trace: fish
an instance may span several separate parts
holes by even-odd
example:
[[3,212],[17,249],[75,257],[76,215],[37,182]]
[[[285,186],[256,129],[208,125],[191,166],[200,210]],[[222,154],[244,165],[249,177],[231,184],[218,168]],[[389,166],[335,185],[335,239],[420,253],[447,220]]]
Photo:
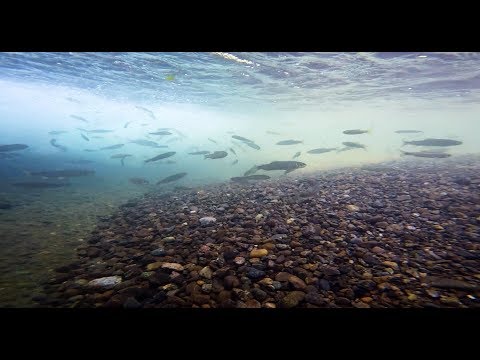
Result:
[[248,180],[265,180],[270,179],[270,176],[266,175],[249,175],[244,177]]
[[267,164],[260,165],[256,165],[247,171],[243,176],[248,176],[255,173],[256,171],[261,170],[271,171],[276,170],[285,170],[285,174],[289,173],[297,169],[305,167],[306,165],[305,163],[296,161],[274,161]]
[[244,176],[240,176],[242,177],[232,177],[230,180],[234,182],[244,183],[248,183],[248,179]]
[[419,133],[423,133],[423,131],[415,130],[399,130],[395,131],[395,133],[402,134]]
[[204,159],[208,159],[206,158],[213,159],[217,159],[226,157],[229,154],[225,151],[216,151],[211,154],[208,154],[204,156]]
[[11,144],[7,145],[0,145],[0,152],[6,152],[23,150],[28,148],[30,146],[23,144]]
[[233,131],[228,131],[225,133],[230,134],[235,134],[235,132]]
[[453,146],[460,145],[464,142],[461,141],[448,139],[442,139],[428,138],[428,139],[412,141],[403,141],[403,145],[402,146],[406,145],[425,146]]
[[69,133],[66,131],[51,131],[47,134],[54,135],[58,135],[66,133]]
[[94,152],[98,150],[93,149],[85,149],[82,151],[89,152]]
[[247,142],[244,143],[244,144],[254,149],[259,150],[260,150],[260,146],[259,146],[256,144],[252,142],[253,143]]
[[216,141],[210,138],[208,138],[208,140],[216,144],[218,144]]
[[155,135],[172,135],[172,133],[168,131],[158,131],[156,132],[151,132],[148,134]]
[[237,164],[239,160],[237,159],[236,159],[232,162],[231,166],[232,164],[232,166]]
[[81,136],[81,137],[87,141],[90,141],[90,139],[82,133]]
[[156,120],[156,118],[153,112],[150,110],[146,108],[140,106],[136,106],[136,108],[141,110],[147,113],[151,118]]
[[130,122],[126,122],[124,126],[124,128],[127,128],[128,126],[132,121],[128,121]]
[[120,159],[122,167],[123,165],[124,167],[124,161],[126,157],[130,157],[134,155],[128,154],[116,154],[109,157],[112,159]]
[[10,184],[17,187],[30,188],[57,188],[66,186],[70,185],[70,183],[62,182],[62,183],[42,182],[19,182],[15,183]]
[[62,151],[66,152],[67,150],[67,148],[66,147],[59,144],[58,144],[56,139],[51,139],[50,142],[51,145],[61,150]]
[[366,149],[366,146],[362,144],[354,142],[343,142],[341,143],[347,147],[354,148],[361,148]]
[[89,123],[89,121],[84,118],[80,116],[74,115],[70,115],[70,117],[84,122],[87,123]]
[[130,183],[138,185],[144,185],[149,184],[149,181],[144,178],[134,177],[132,178],[130,178],[129,181]]
[[74,160],[68,161],[68,163],[75,164],[85,164],[94,163],[94,161],[90,160],[78,159],[80,160]]
[[307,151],[307,153],[312,154],[320,154],[332,151],[338,149],[336,148],[317,148],[315,149],[314,149]]
[[168,152],[161,154],[149,159],[144,161],[145,163],[157,161],[162,159],[170,157],[176,154],[176,152]]
[[57,178],[62,177],[66,178],[71,177],[90,176],[95,174],[95,171],[91,170],[75,169],[72,169],[68,170],[57,170],[49,171],[29,172],[25,172],[29,175],[34,176],[42,176],[48,178]]
[[246,143],[253,143],[255,142],[251,140],[243,137],[241,136],[236,135],[232,135],[232,138],[239,140]]
[[355,135],[367,133],[371,133],[371,131],[370,129],[368,130],[354,129],[352,130],[347,130],[343,131],[343,134],[351,135]]
[[124,146],[126,144],[115,144],[117,145],[113,145],[100,148],[99,150],[111,150],[120,148]]
[[114,132],[114,130],[101,129],[97,129],[89,130],[77,128],[77,129],[87,133],[107,133]]
[[229,148],[230,152],[231,152],[236,156],[237,156],[236,152],[233,150],[235,149]]
[[185,172],[181,172],[183,173],[178,173],[167,177],[157,182],[157,186],[159,184],[163,184],[171,182],[176,181],[186,176],[188,174]]
[[267,134],[276,135],[282,135],[280,133],[272,131],[266,131]]
[[195,151],[197,152],[193,152],[187,153],[190,155],[203,155],[208,154],[211,152],[209,151]]
[[143,123],[139,125],[143,126],[147,126],[150,124],[148,123]]
[[168,160],[164,163],[169,164],[176,164],[176,161],[170,160]]
[[417,157],[430,158],[446,158],[451,156],[452,155],[447,153],[441,152],[428,152],[424,151],[418,152],[409,152],[401,151],[402,155],[409,155]]
[[282,140],[284,141],[277,142],[276,145],[293,145],[303,143],[303,141],[297,140]]
[[64,98],[69,101],[74,103],[81,104],[81,102],[79,100],[69,97]]
[[139,145],[157,148],[166,148],[169,146],[165,145],[160,145],[157,143],[156,142],[147,140],[139,139],[140,140],[135,140],[129,142]]
[[293,159],[298,158],[301,154],[300,150],[299,152],[295,153],[293,157],[291,158]]
[[100,139],[104,139],[104,137],[100,136],[91,136],[91,138]]

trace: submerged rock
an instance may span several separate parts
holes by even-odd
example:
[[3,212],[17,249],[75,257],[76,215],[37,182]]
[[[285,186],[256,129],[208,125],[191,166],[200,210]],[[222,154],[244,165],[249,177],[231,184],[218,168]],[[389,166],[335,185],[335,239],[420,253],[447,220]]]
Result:
[[98,278],[93,280],[88,283],[88,286],[94,288],[100,288],[109,289],[114,287],[122,282],[122,278],[119,276],[108,276],[110,277],[106,277]]

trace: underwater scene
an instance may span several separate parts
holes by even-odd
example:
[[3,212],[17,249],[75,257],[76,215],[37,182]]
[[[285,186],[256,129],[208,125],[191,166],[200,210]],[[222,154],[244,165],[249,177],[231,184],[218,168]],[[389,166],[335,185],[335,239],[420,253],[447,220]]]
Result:
[[480,53],[328,53],[186,52],[182,53],[82,52],[2,52],[0,62],[0,307],[65,308],[469,308],[480,306]]

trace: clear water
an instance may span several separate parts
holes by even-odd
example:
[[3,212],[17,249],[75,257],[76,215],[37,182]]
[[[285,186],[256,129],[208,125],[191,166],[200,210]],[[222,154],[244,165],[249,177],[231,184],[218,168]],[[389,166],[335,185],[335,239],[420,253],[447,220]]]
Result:
[[[75,246],[86,238],[96,222],[96,216],[107,215],[120,204],[147,191],[163,192],[177,185],[192,187],[227,182],[232,177],[242,175],[253,166],[276,160],[291,160],[295,153],[302,152],[296,160],[306,163],[305,167],[285,176],[282,172],[267,172],[272,177],[302,176],[325,170],[394,160],[430,162],[442,159],[419,159],[401,155],[401,150],[415,151],[419,148],[401,145],[403,140],[420,140],[426,138],[458,139],[463,144],[447,149],[452,156],[479,153],[480,113],[480,53],[83,53],[60,53],[0,53],[0,144],[27,144],[29,149],[12,152],[0,159],[0,196],[15,205],[10,209],[0,210],[0,252],[3,272],[0,284],[0,301],[9,306],[28,306],[28,296],[53,268],[74,257]],[[46,180],[30,176],[29,172],[63,169],[86,169],[96,171],[94,176],[71,178],[69,187],[54,189],[24,189],[11,186],[14,182]],[[367,148],[313,155],[306,151],[317,148],[342,148],[345,141],[362,143]],[[186,154],[200,150],[229,152],[227,157],[213,160]],[[260,150],[232,143],[232,133],[255,141]],[[187,177],[166,185],[153,186],[159,179],[185,171]],[[169,147],[158,149],[129,142],[136,139],[150,140]],[[157,162],[145,163],[146,159],[168,151],[176,151],[174,156]],[[128,181],[134,177],[146,178],[151,184],[143,187]],[[104,134],[84,133],[77,128],[114,130]],[[372,130],[367,134],[347,135],[342,132],[349,129]],[[125,159],[125,166],[111,156],[120,153],[133,155]],[[304,141],[295,145],[275,145],[279,141],[290,139]],[[148,134],[167,127],[173,134],[162,136]],[[419,129],[421,134],[396,134],[395,130]],[[63,152],[50,144],[52,138],[68,150]],[[125,144],[121,149],[98,150],[116,144]],[[92,160],[87,164],[72,164],[72,160]],[[49,135],[50,131],[67,131],[63,134]],[[68,235],[62,235],[54,229],[63,229]],[[89,122],[84,122],[70,115],[80,116]],[[18,254],[24,254],[24,260],[19,260]]]

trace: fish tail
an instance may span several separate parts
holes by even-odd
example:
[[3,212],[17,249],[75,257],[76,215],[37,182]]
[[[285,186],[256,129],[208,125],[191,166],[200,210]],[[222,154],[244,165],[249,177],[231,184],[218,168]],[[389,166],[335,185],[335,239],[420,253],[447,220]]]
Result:
[[402,147],[408,144],[408,141],[402,140],[403,142]]
[[408,154],[407,153],[407,152],[404,151],[400,149],[400,154],[401,152],[400,156],[402,156],[402,157]]

